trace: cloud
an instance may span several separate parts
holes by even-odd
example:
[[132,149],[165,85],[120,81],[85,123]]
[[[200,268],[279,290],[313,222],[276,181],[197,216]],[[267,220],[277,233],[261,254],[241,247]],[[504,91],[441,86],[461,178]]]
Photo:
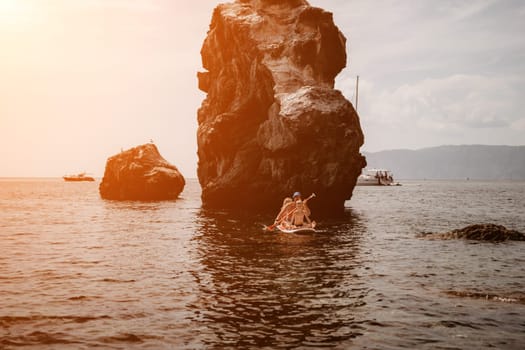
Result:
[[498,1],[494,0],[484,0],[470,1],[464,2],[453,0],[443,0],[436,4],[437,11],[443,13],[451,18],[456,21],[459,20],[464,20],[472,17],[481,13],[489,8]]
[[[523,144],[523,139],[519,136],[525,128],[523,112],[525,105],[518,79],[480,75],[457,74],[443,78],[425,79],[392,87],[386,87],[374,81],[360,78],[358,111],[366,139],[366,150],[378,150],[392,148],[420,148],[432,145],[473,143],[488,144]],[[349,77],[338,82],[338,88],[344,91],[348,99],[354,103],[355,80]]]
[[474,75],[454,75],[445,78],[437,79],[426,79],[410,84],[405,84],[392,89],[376,89],[375,84],[364,81],[361,104],[363,117],[367,118],[375,123],[386,126],[403,128],[409,125],[415,125],[419,128],[433,130],[483,128],[510,127],[512,123],[522,117],[520,112],[525,106],[519,97],[519,93],[503,78]]
[[525,131],[525,117],[523,117],[517,120],[512,123],[512,128],[517,130],[521,132]]
[[[467,142],[484,144],[523,144],[525,97],[525,42],[518,33],[525,32],[525,3],[515,0],[502,2],[493,0],[464,1],[444,0],[437,3],[426,0],[408,2],[389,0],[379,0],[372,2],[361,0],[346,2],[335,0],[329,3],[336,23],[348,39],[349,67],[338,77],[336,85],[352,102],[355,97],[355,76],[360,74],[359,111],[366,140],[366,148],[376,150],[401,147],[418,148],[442,144],[459,144]],[[327,6],[325,1],[311,0],[316,6]]]

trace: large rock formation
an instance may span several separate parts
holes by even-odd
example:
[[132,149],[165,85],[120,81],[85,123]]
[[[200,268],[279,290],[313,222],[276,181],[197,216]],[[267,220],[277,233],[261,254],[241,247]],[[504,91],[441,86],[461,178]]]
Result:
[[498,242],[510,240],[519,241],[525,241],[525,234],[514,230],[510,230],[503,226],[489,223],[490,224],[475,224],[467,226],[461,229],[456,229],[449,232],[441,233],[437,233],[423,234],[423,237],[429,239],[444,239],[442,240],[461,239]]
[[350,199],[357,178],[366,163],[359,151],[363,138],[358,116],[352,105],[334,86],[334,78],[346,65],[345,37],[333,23],[332,14],[321,9],[312,7],[304,0],[273,1],[269,0],[238,0],[233,3],[219,5],[214,11],[209,32],[201,50],[203,66],[207,71],[198,74],[200,89],[208,93],[198,113],[198,175],[202,188],[203,205],[211,207],[248,208],[271,208],[276,211],[283,198],[295,191],[300,191],[307,195],[314,191],[318,196],[310,204],[315,209],[333,213],[343,211],[344,200]]
[[145,144],[128,150],[111,157],[107,161],[104,176],[99,188],[101,198],[117,200],[158,200],[175,199],[182,191],[185,185],[185,180],[176,167],[167,162],[160,154],[157,148],[154,144]]

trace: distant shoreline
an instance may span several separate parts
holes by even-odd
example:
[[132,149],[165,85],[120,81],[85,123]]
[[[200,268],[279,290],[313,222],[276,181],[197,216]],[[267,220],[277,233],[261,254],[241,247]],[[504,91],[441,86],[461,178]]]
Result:
[[[429,178],[424,179],[414,178],[396,178],[395,181],[403,185],[403,184],[413,182],[413,183],[430,182],[485,182],[489,183],[506,182],[514,182],[518,183],[525,182],[525,179],[472,179],[474,178],[467,179],[449,178],[451,179]],[[64,181],[61,177],[0,177],[0,182],[30,181],[54,181],[68,183],[78,184],[79,182],[68,182]],[[92,184],[100,182],[102,179],[102,177],[95,177],[95,182],[86,182]],[[186,180],[189,182],[198,182],[198,178],[187,178]],[[385,187],[396,187],[394,186],[382,186]],[[80,182],[81,183],[87,183],[85,182]]]
[[394,173],[394,179],[439,179],[447,180],[451,179],[490,180],[525,180],[525,146],[500,146],[478,145],[464,145],[460,146],[443,146],[433,147],[416,150],[389,150],[378,152],[363,152],[367,160],[368,167],[388,169]]

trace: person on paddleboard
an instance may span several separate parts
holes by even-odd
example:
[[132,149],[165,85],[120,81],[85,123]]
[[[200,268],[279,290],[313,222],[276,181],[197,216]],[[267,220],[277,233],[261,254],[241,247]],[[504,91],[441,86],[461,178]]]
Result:
[[292,219],[290,223],[293,228],[303,227],[307,226],[308,227],[312,227],[312,222],[309,217],[308,213],[310,212],[305,202],[299,199],[295,203],[295,207],[292,215]]
[[303,201],[302,196],[300,192],[295,192],[292,197],[293,198],[293,202],[296,203],[299,201],[303,202],[302,203],[302,209],[305,213],[305,215],[309,217],[311,215],[311,211],[308,206],[306,201],[307,200]]
[[289,217],[291,213],[294,208],[293,203],[293,199],[290,197],[286,197],[283,202],[283,204],[279,213],[274,221],[274,227],[282,222],[284,222],[289,221]]
[[283,205],[280,212],[274,221],[274,225],[281,224],[286,227],[296,227],[305,226],[305,221],[308,225],[312,224],[310,219],[311,211],[308,207],[307,202],[302,200],[302,196],[300,192],[295,192],[291,198],[287,197],[283,202]]

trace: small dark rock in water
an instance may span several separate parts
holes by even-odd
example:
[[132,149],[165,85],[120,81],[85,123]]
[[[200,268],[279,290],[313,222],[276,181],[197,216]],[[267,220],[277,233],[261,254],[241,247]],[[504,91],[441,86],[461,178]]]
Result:
[[519,292],[500,294],[491,293],[487,292],[465,291],[459,291],[451,290],[446,292],[446,294],[452,296],[457,297],[479,299],[483,299],[491,301],[495,301],[511,303],[516,303],[525,304],[525,295],[523,292]]
[[466,239],[471,240],[494,241],[494,242],[510,240],[519,241],[525,241],[525,234],[514,230],[510,230],[501,225],[491,224],[476,224],[444,233],[438,233],[425,235],[425,238],[434,239]]
[[154,144],[145,144],[128,150],[111,157],[107,161],[104,176],[102,181],[99,187],[99,191],[102,198],[116,200],[160,200],[175,199],[182,191],[185,185],[185,180],[176,167],[165,160],[160,154],[157,148]]

